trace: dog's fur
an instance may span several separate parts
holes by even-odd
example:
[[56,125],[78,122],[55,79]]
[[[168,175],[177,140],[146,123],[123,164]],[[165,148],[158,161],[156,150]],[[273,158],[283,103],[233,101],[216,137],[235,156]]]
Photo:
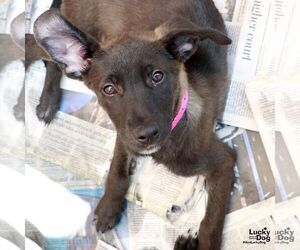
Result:
[[[55,1],[56,9],[51,9],[40,16],[35,23],[35,38],[48,54],[38,51],[39,56],[52,61],[47,63],[47,75],[44,90],[37,111],[39,118],[49,124],[57,110],[60,96],[59,91],[59,82],[62,71],[70,77],[83,80],[87,86],[95,92],[101,105],[107,112],[117,129],[117,136],[113,159],[106,183],[105,194],[95,210],[95,221],[97,230],[105,231],[113,227],[118,221],[123,201],[129,185],[129,175],[128,166],[134,157],[144,155],[151,155],[156,162],[163,164],[175,174],[183,176],[205,175],[208,185],[208,201],[207,210],[196,238],[179,236],[174,249],[220,249],[226,206],[232,180],[232,170],[235,160],[235,154],[231,149],[217,139],[213,132],[214,121],[223,108],[227,90],[227,69],[226,44],[231,43],[226,34],[223,21],[212,0],[103,0],[99,1],[89,0],[63,0],[60,6],[59,1]],[[189,99],[187,111],[175,129],[171,132],[171,123],[179,108],[184,89],[188,89]],[[163,81],[153,84],[153,72],[157,69],[164,73]],[[29,61],[36,57],[38,48],[29,48]],[[103,89],[109,86],[114,96],[107,96]],[[27,37],[28,44],[34,43],[31,37]]]

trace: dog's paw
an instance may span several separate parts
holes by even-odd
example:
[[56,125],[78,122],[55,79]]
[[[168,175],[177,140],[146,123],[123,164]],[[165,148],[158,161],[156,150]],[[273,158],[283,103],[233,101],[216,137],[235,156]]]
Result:
[[104,233],[109,230],[110,230],[118,223],[119,219],[119,215],[103,216],[96,214],[95,214],[93,219],[94,225],[95,223],[96,231],[99,232]]
[[187,235],[189,236],[187,236],[182,235],[177,238],[174,248],[174,250],[197,250],[198,248],[198,240],[197,236]]
[[13,112],[14,116],[17,121],[21,121],[25,122],[25,112],[24,105],[22,106],[18,104],[16,104],[13,108]]
[[44,105],[40,103],[36,108],[36,114],[39,120],[44,122],[47,125],[49,125],[52,120],[54,119],[55,115],[57,112],[59,108],[57,105]]
[[116,206],[104,198],[99,202],[99,203],[97,207],[94,212],[94,216],[93,221],[95,225],[97,233],[99,231],[103,233],[111,229],[118,223],[120,219],[121,209],[119,206]]

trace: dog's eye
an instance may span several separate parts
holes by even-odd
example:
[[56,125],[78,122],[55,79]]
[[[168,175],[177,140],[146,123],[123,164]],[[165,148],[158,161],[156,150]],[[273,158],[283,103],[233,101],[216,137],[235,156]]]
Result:
[[160,70],[155,70],[154,72],[153,70],[152,77],[152,82],[154,86],[155,86],[160,83],[164,80],[164,73]]
[[113,85],[112,84],[108,84],[104,86],[102,92],[103,90],[103,93],[109,96],[112,96],[116,94],[117,92],[117,91]]

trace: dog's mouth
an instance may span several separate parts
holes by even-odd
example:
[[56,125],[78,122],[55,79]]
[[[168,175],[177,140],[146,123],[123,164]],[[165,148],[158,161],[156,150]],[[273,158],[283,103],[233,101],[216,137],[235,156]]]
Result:
[[157,141],[147,144],[143,145],[140,143],[131,140],[131,143],[127,144],[130,149],[131,149],[132,153],[142,156],[150,156],[160,151],[168,140],[169,140],[171,134],[171,130],[167,131],[164,131],[161,135]]
[[161,146],[157,145],[152,145],[150,146],[149,146],[145,149],[138,152],[139,155],[145,156],[149,156],[157,152],[161,149]]

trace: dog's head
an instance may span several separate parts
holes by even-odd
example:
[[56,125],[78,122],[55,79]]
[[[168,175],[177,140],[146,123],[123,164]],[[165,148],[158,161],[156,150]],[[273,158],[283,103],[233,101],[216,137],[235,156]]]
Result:
[[184,62],[190,58],[197,49],[198,44],[205,39],[209,39],[219,44],[229,44],[231,40],[223,34],[215,30],[198,28],[191,24],[185,25],[179,24],[172,28],[178,21],[171,21],[162,25],[153,31],[146,35],[133,36],[125,35],[117,39],[108,46],[103,45],[87,34],[85,34],[75,27],[57,11],[49,10],[39,17],[35,24],[35,36],[37,41],[48,53],[52,59],[58,63],[63,71],[70,77],[83,80],[88,87],[94,91],[98,98],[100,104],[107,112],[116,127],[121,140],[133,152],[143,154],[151,154],[160,148],[170,135],[172,121],[180,104],[182,92],[186,81],[182,72]]

